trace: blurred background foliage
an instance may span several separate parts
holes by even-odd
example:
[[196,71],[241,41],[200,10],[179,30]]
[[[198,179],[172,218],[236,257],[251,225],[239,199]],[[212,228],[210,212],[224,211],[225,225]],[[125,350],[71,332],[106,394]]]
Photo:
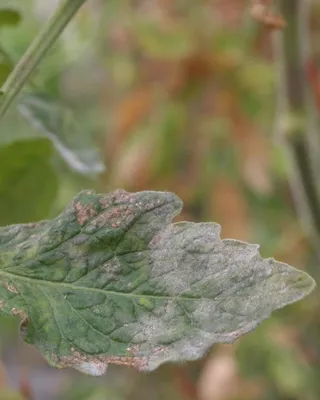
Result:
[[[262,256],[276,258],[308,271],[317,280],[320,273],[314,253],[297,217],[290,189],[288,160],[275,135],[277,77],[271,29],[251,18],[247,0],[90,0],[82,9],[41,65],[2,122],[0,132],[0,225],[27,222],[56,216],[79,190],[90,187],[104,193],[120,187],[129,191],[150,190],[175,191],[185,203],[180,219],[198,221],[215,221],[222,224],[222,236],[260,243]],[[320,398],[320,312],[316,293],[301,302],[276,313],[252,333],[240,339],[233,345],[215,346],[205,359],[182,366],[168,365],[150,374],[141,374],[126,368],[111,366],[106,377],[90,378],[71,371],[58,371],[47,366],[35,350],[24,344],[18,336],[18,321],[1,317],[0,344],[2,362],[0,370],[0,399],[69,400],[137,399],[196,400],[315,400]],[[57,4],[58,0],[0,0],[0,80],[1,84]],[[316,44],[320,25],[320,4],[315,2],[310,23],[315,63],[320,49]]]

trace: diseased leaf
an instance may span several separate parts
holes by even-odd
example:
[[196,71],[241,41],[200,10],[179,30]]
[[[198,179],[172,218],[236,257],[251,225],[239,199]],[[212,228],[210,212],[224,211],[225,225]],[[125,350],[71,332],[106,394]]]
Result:
[[173,193],[157,192],[128,193],[121,190],[105,195],[98,195],[90,191],[79,193],[60,216],[51,221],[0,228],[0,308],[2,313],[21,317],[21,332],[26,342],[35,345],[52,365],[59,367],[72,367],[92,375],[102,375],[110,363],[123,364],[143,370],[153,370],[164,362],[193,360],[203,356],[215,342],[231,342],[253,329],[274,310],[301,299],[313,289],[314,281],[305,273],[272,259],[262,259],[258,253],[258,246],[232,240],[220,240],[220,226],[214,223],[195,223],[187,222],[171,224],[172,218],[181,211],[182,203]]
[[91,135],[83,131],[80,125],[76,120],[71,110],[53,98],[45,94],[40,93],[36,94],[27,94],[23,96],[19,102],[19,110],[38,131],[42,133],[51,140],[57,150],[66,162],[73,170],[86,175],[93,175],[103,172],[104,166],[100,154],[93,141]]
[[0,148],[0,225],[6,225],[19,222],[23,223],[47,217],[57,192],[57,178],[50,164],[50,159],[52,155],[52,147],[50,142],[46,139],[38,139],[34,140],[21,140]]

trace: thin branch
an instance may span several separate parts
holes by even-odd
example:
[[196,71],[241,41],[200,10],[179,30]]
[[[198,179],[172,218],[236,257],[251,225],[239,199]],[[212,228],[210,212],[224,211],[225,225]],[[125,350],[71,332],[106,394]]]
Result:
[[279,80],[278,85],[278,137],[284,144],[289,157],[291,172],[291,184],[298,211],[305,228],[320,256],[320,198],[318,190],[316,173],[318,161],[316,161],[315,155],[320,154],[320,150],[314,138],[314,133],[312,127],[312,115],[311,104],[308,97],[305,69],[308,50],[308,13],[306,9],[309,5],[307,1],[297,0],[280,0],[279,4],[281,13],[287,23],[287,27],[281,32],[275,32],[275,56],[278,63]]
[[1,89],[0,106],[0,118],[4,115],[7,110],[26,82],[47,52],[52,46],[66,26],[84,3],[87,0],[63,0],[62,2],[39,34],[34,40],[29,47],[12,72],[4,84]]

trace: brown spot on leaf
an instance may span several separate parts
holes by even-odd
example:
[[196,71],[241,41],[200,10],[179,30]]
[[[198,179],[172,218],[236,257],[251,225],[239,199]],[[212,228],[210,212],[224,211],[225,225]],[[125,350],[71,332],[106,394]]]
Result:
[[26,313],[21,309],[16,308],[12,308],[11,313],[14,316],[19,316],[22,320],[26,318],[27,318]]
[[[133,345],[127,349],[128,352],[132,354],[132,356],[128,357],[119,357],[122,358],[127,359],[130,363],[130,365],[140,371],[143,371],[148,370],[148,358],[146,357],[139,356],[139,349],[140,349],[138,345]],[[110,363],[114,363],[111,360]]]
[[113,364],[126,366],[135,368],[140,371],[147,370],[148,364],[148,357],[128,356],[88,356],[76,350],[72,346],[71,350],[73,355],[60,358],[60,363],[62,367],[72,367],[86,373],[93,375],[99,376],[104,374],[107,368],[108,364]]
[[24,310],[16,308],[12,308],[11,313],[14,316],[19,316],[21,321],[20,324],[20,333],[23,338],[26,334],[27,328],[29,321],[28,317]]
[[108,209],[101,214],[96,218],[95,223],[99,226],[108,226],[113,228],[117,228],[123,224],[127,224],[131,215],[133,215],[132,211],[128,205],[120,205],[115,207]]
[[13,285],[8,283],[4,283],[4,287],[9,291],[12,293],[18,294],[19,292],[17,288]]
[[147,369],[148,362],[148,358],[146,357],[138,357],[118,356],[110,356],[106,358],[107,362],[111,364],[122,365],[135,368],[140,371],[143,371]]
[[118,189],[120,190],[116,190],[114,194],[114,202],[117,203],[128,203],[133,202],[136,196],[134,193],[129,193],[122,189]]
[[166,356],[168,353],[168,348],[163,346],[157,346],[153,348],[152,352],[152,356],[157,356],[155,357],[161,356],[162,358],[166,358]]
[[27,333],[27,329],[29,321],[30,320],[26,317],[24,317],[21,321],[19,329],[20,330],[20,334],[23,338],[25,337]]
[[75,203],[73,204],[76,210],[77,214],[77,219],[80,225],[84,225],[87,221],[95,215],[95,211],[92,205],[86,206],[85,206],[79,202],[80,203]]

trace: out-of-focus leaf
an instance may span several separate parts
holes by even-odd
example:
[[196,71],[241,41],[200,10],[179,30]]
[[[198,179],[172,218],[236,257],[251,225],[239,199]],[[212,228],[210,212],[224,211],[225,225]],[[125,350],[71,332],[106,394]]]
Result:
[[[287,332],[287,327],[281,326],[278,321],[278,325],[274,324],[268,324],[265,328],[258,331],[250,338],[244,338],[243,342],[237,349],[237,358],[239,361],[240,372],[245,376],[250,376],[257,377],[262,374],[264,379],[268,376],[272,383],[280,389],[280,393],[288,398],[298,395],[302,398],[308,393],[308,389],[305,384],[310,378],[315,370],[312,365],[308,364],[302,355],[299,347],[295,346]],[[276,328],[282,337],[281,341],[276,337],[275,332]],[[251,363],[245,363],[248,357],[252,359]],[[296,335],[295,328],[291,326],[294,335]]]
[[99,152],[89,132],[85,132],[75,118],[71,110],[48,95],[44,94],[25,94],[19,102],[19,110],[37,130],[43,133],[46,137],[50,139],[59,153],[70,167],[79,173],[87,175],[94,175],[103,172],[104,166]]
[[2,389],[6,387],[7,383],[7,373],[4,365],[0,359],[0,393]]
[[186,56],[191,52],[194,45],[194,40],[193,36],[186,27],[167,24],[165,25],[159,24],[152,22],[147,22],[142,20],[136,22],[133,27],[133,32],[139,45],[147,54],[149,56],[159,58],[179,59]]
[[0,224],[5,225],[15,223],[23,223],[41,219],[47,217],[56,194],[57,188],[57,178],[50,164],[50,160],[52,153],[52,147],[50,142],[45,139],[39,139],[37,140],[17,141],[12,144],[0,148]]
[[108,363],[124,364],[142,370],[152,370],[166,362],[199,359],[215,342],[231,342],[254,328],[274,310],[301,299],[313,289],[314,281],[305,273],[272,259],[262,259],[258,252],[258,246],[233,240],[220,240],[220,225],[212,223],[194,223],[186,222],[171,224],[172,218],[180,212],[183,203],[175,194],[166,192],[147,192],[129,193],[119,190],[107,195],[98,195],[91,191],[84,191],[77,195],[63,213],[53,220],[33,224],[8,226],[0,229],[0,309],[2,313],[21,317],[21,331],[25,341],[36,346],[51,364],[58,367],[72,367],[92,375],[102,375],[106,370]]
[[175,171],[179,169],[179,165],[184,154],[181,157],[180,153],[182,146],[183,140],[182,138],[187,127],[187,110],[178,102],[170,102],[166,101],[166,104],[161,104],[162,116],[161,114],[158,126],[158,141],[156,154],[157,162],[157,168],[161,175],[162,176],[169,175],[173,175]]
[[212,186],[212,191],[210,195],[210,201],[211,215],[217,216],[223,228],[223,233],[224,237],[228,237],[232,235],[238,239],[245,240],[250,237],[250,223],[248,205],[245,199],[243,190],[242,189],[238,182],[225,176],[220,176],[215,179]]
[[1,87],[9,75],[13,67],[13,63],[12,62],[5,52],[0,48],[0,87]]
[[269,64],[258,61],[250,58],[248,63],[241,66],[237,71],[237,83],[239,87],[239,96],[241,96],[242,100],[239,105],[245,112],[248,115],[252,118],[258,115],[261,121],[262,114],[267,112],[266,108],[273,104],[271,101],[266,101],[266,99],[273,100],[275,84],[275,75],[273,70]]
[[[135,129],[140,122],[148,115],[153,104],[153,100],[152,91],[150,87],[146,87],[144,88],[140,88],[132,92],[125,98],[120,102],[115,111],[115,131],[116,129],[115,142],[116,142],[112,147],[116,145],[121,145]],[[114,147],[110,150],[113,151]]]
[[240,399],[237,395],[239,392],[239,384],[236,361],[234,354],[235,346],[219,349],[211,354],[207,359],[200,379],[198,383],[198,398],[205,400],[223,400]]
[[18,393],[18,392],[8,388],[4,388],[0,390],[0,400],[24,400],[24,399],[21,394]]
[[120,184],[125,187],[134,189],[135,188],[143,188],[147,186],[150,181],[152,175],[154,158],[153,157],[156,151],[156,138],[154,135],[150,135],[150,131],[148,127],[146,127],[135,132],[135,137],[130,142],[128,141],[125,146],[118,148],[111,159],[118,159],[118,161],[115,165],[110,175],[109,180],[112,186],[116,186]]
[[[0,7],[0,29],[5,26],[10,26],[15,25],[19,23],[21,18],[20,15],[16,10],[3,8],[2,10]],[[7,54],[0,48],[0,87],[1,87],[9,75],[13,67],[13,63]]]
[[65,398],[65,400],[104,400],[108,399],[117,400],[125,400],[125,396],[123,396],[115,390],[106,386],[102,387],[98,387],[96,383],[93,388],[88,387],[88,382],[83,388],[77,381],[77,384],[73,386],[72,390],[69,392]]
[[265,195],[271,192],[272,188],[270,165],[270,146],[268,141],[261,134],[258,130],[257,125],[253,124],[251,120],[242,115],[239,109],[235,106],[232,124],[233,124],[233,137],[239,151],[239,161],[240,167],[239,169],[246,183],[251,188],[260,193]]
[[0,28],[2,28],[4,26],[12,26],[16,25],[20,22],[21,18],[21,17],[18,11],[12,9],[6,8],[0,8]]

